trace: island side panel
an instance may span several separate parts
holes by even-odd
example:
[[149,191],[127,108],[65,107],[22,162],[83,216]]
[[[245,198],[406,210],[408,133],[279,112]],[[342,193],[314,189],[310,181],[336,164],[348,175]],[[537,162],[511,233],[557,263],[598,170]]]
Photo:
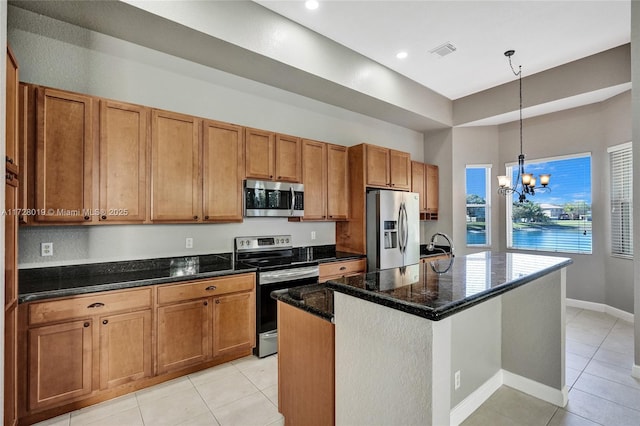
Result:
[[566,267],[562,269],[542,277],[502,295],[502,364],[505,371],[504,383],[539,398],[559,406],[567,405],[567,390],[565,384],[565,307],[566,285]]
[[432,421],[432,352],[433,322],[425,319],[340,293],[334,292],[335,348],[335,376],[336,424],[349,425],[431,425]]

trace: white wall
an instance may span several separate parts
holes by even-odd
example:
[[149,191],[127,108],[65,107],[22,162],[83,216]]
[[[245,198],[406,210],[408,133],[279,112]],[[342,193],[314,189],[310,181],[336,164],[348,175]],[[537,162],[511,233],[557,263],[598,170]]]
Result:
[[[21,80],[28,82],[240,124],[348,146],[364,142],[393,147],[410,153],[412,158],[422,160],[424,153],[423,135],[417,132],[177,58],[172,56],[13,7],[8,7],[8,38],[21,66]],[[232,240],[234,236],[284,232],[293,234],[295,245],[335,243],[335,225],[331,222],[291,224],[284,219],[246,219],[244,224],[115,226],[79,228],[69,227],[20,228],[20,267],[55,265],[138,258],[158,257],[232,250]],[[54,242],[54,257],[43,258],[38,255],[40,242]],[[194,250],[184,250],[184,237],[194,237]],[[310,230],[317,231],[318,239],[311,242]]]

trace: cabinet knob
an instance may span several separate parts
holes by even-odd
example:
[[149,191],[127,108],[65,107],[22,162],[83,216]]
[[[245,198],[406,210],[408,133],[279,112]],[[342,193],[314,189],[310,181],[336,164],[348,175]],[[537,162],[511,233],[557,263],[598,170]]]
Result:
[[216,290],[217,287],[213,285],[209,286],[204,290],[210,291],[212,291]]
[[273,177],[273,175],[270,175],[269,178],[272,179]]
[[88,306],[87,308],[98,308],[106,306],[104,304],[100,302],[96,302]]
[[208,302],[206,300],[203,304],[204,306],[208,306]]
[[101,322],[105,325],[109,324],[108,323],[108,319],[107,321],[106,319]]
[[347,269],[346,266],[343,266],[339,268],[341,269],[339,270],[343,271]]
[[102,220],[106,220],[107,218],[107,216],[106,215],[102,215],[101,218]]
[[6,162],[11,163],[9,164],[14,164],[14,160],[11,158],[7,156],[6,157]]
[[90,220],[90,217],[88,216],[84,216],[84,220],[86,221]]
[[216,299],[215,303],[218,304],[220,304],[220,302],[221,304],[220,299]]
[[197,220],[198,218],[198,216],[196,215],[192,217],[194,218],[192,219]]
[[209,216],[208,215],[204,217],[205,220],[209,220]]
[[90,326],[90,323],[88,322],[86,322],[82,325],[86,328]]

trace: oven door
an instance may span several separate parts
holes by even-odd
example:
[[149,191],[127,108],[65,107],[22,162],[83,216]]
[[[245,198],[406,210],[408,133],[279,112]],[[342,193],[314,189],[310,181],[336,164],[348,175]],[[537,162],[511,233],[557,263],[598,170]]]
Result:
[[263,272],[258,272],[257,301],[256,326],[257,337],[256,354],[260,357],[264,357],[277,352],[277,301],[270,296],[271,292],[277,290],[281,290],[294,287],[317,283],[319,278],[319,269],[317,265]]

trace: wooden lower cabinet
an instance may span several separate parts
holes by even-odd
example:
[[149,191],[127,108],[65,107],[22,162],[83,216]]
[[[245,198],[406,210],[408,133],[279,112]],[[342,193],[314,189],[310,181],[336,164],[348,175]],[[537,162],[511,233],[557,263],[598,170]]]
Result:
[[213,356],[223,355],[223,354],[234,351],[240,348],[254,347],[256,335],[255,328],[255,294],[252,292],[245,292],[241,293],[215,297],[213,306]]
[[152,357],[151,353],[152,347],[151,336],[152,338],[151,308],[143,311],[105,316],[100,318],[99,325],[100,345],[99,349],[100,359],[100,389],[108,389],[135,380],[152,376]]
[[323,263],[319,265],[319,282],[324,282],[331,279],[335,279],[366,272],[366,257],[361,259],[343,261]]
[[307,312],[282,302],[278,302],[278,409],[285,419],[285,424],[292,425],[326,426],[335,424],[335,332],[334,325],[330,322]]
[[29,378],[29,409],[36,410],[61,404],[81,396],[89,394],[92,390],[93,352],[94,347],[92,333],[93,324],[91,319],[82,319],[65,323],[35,328],[28,331],[29,354],[28,358]]
[[209,357],[211,332],[210,327],[211,308],[208,299],[202,299],[193,301],[184,302],[158,308],[158,373],[163,373],[180,369],[185,367],[203,362]]

